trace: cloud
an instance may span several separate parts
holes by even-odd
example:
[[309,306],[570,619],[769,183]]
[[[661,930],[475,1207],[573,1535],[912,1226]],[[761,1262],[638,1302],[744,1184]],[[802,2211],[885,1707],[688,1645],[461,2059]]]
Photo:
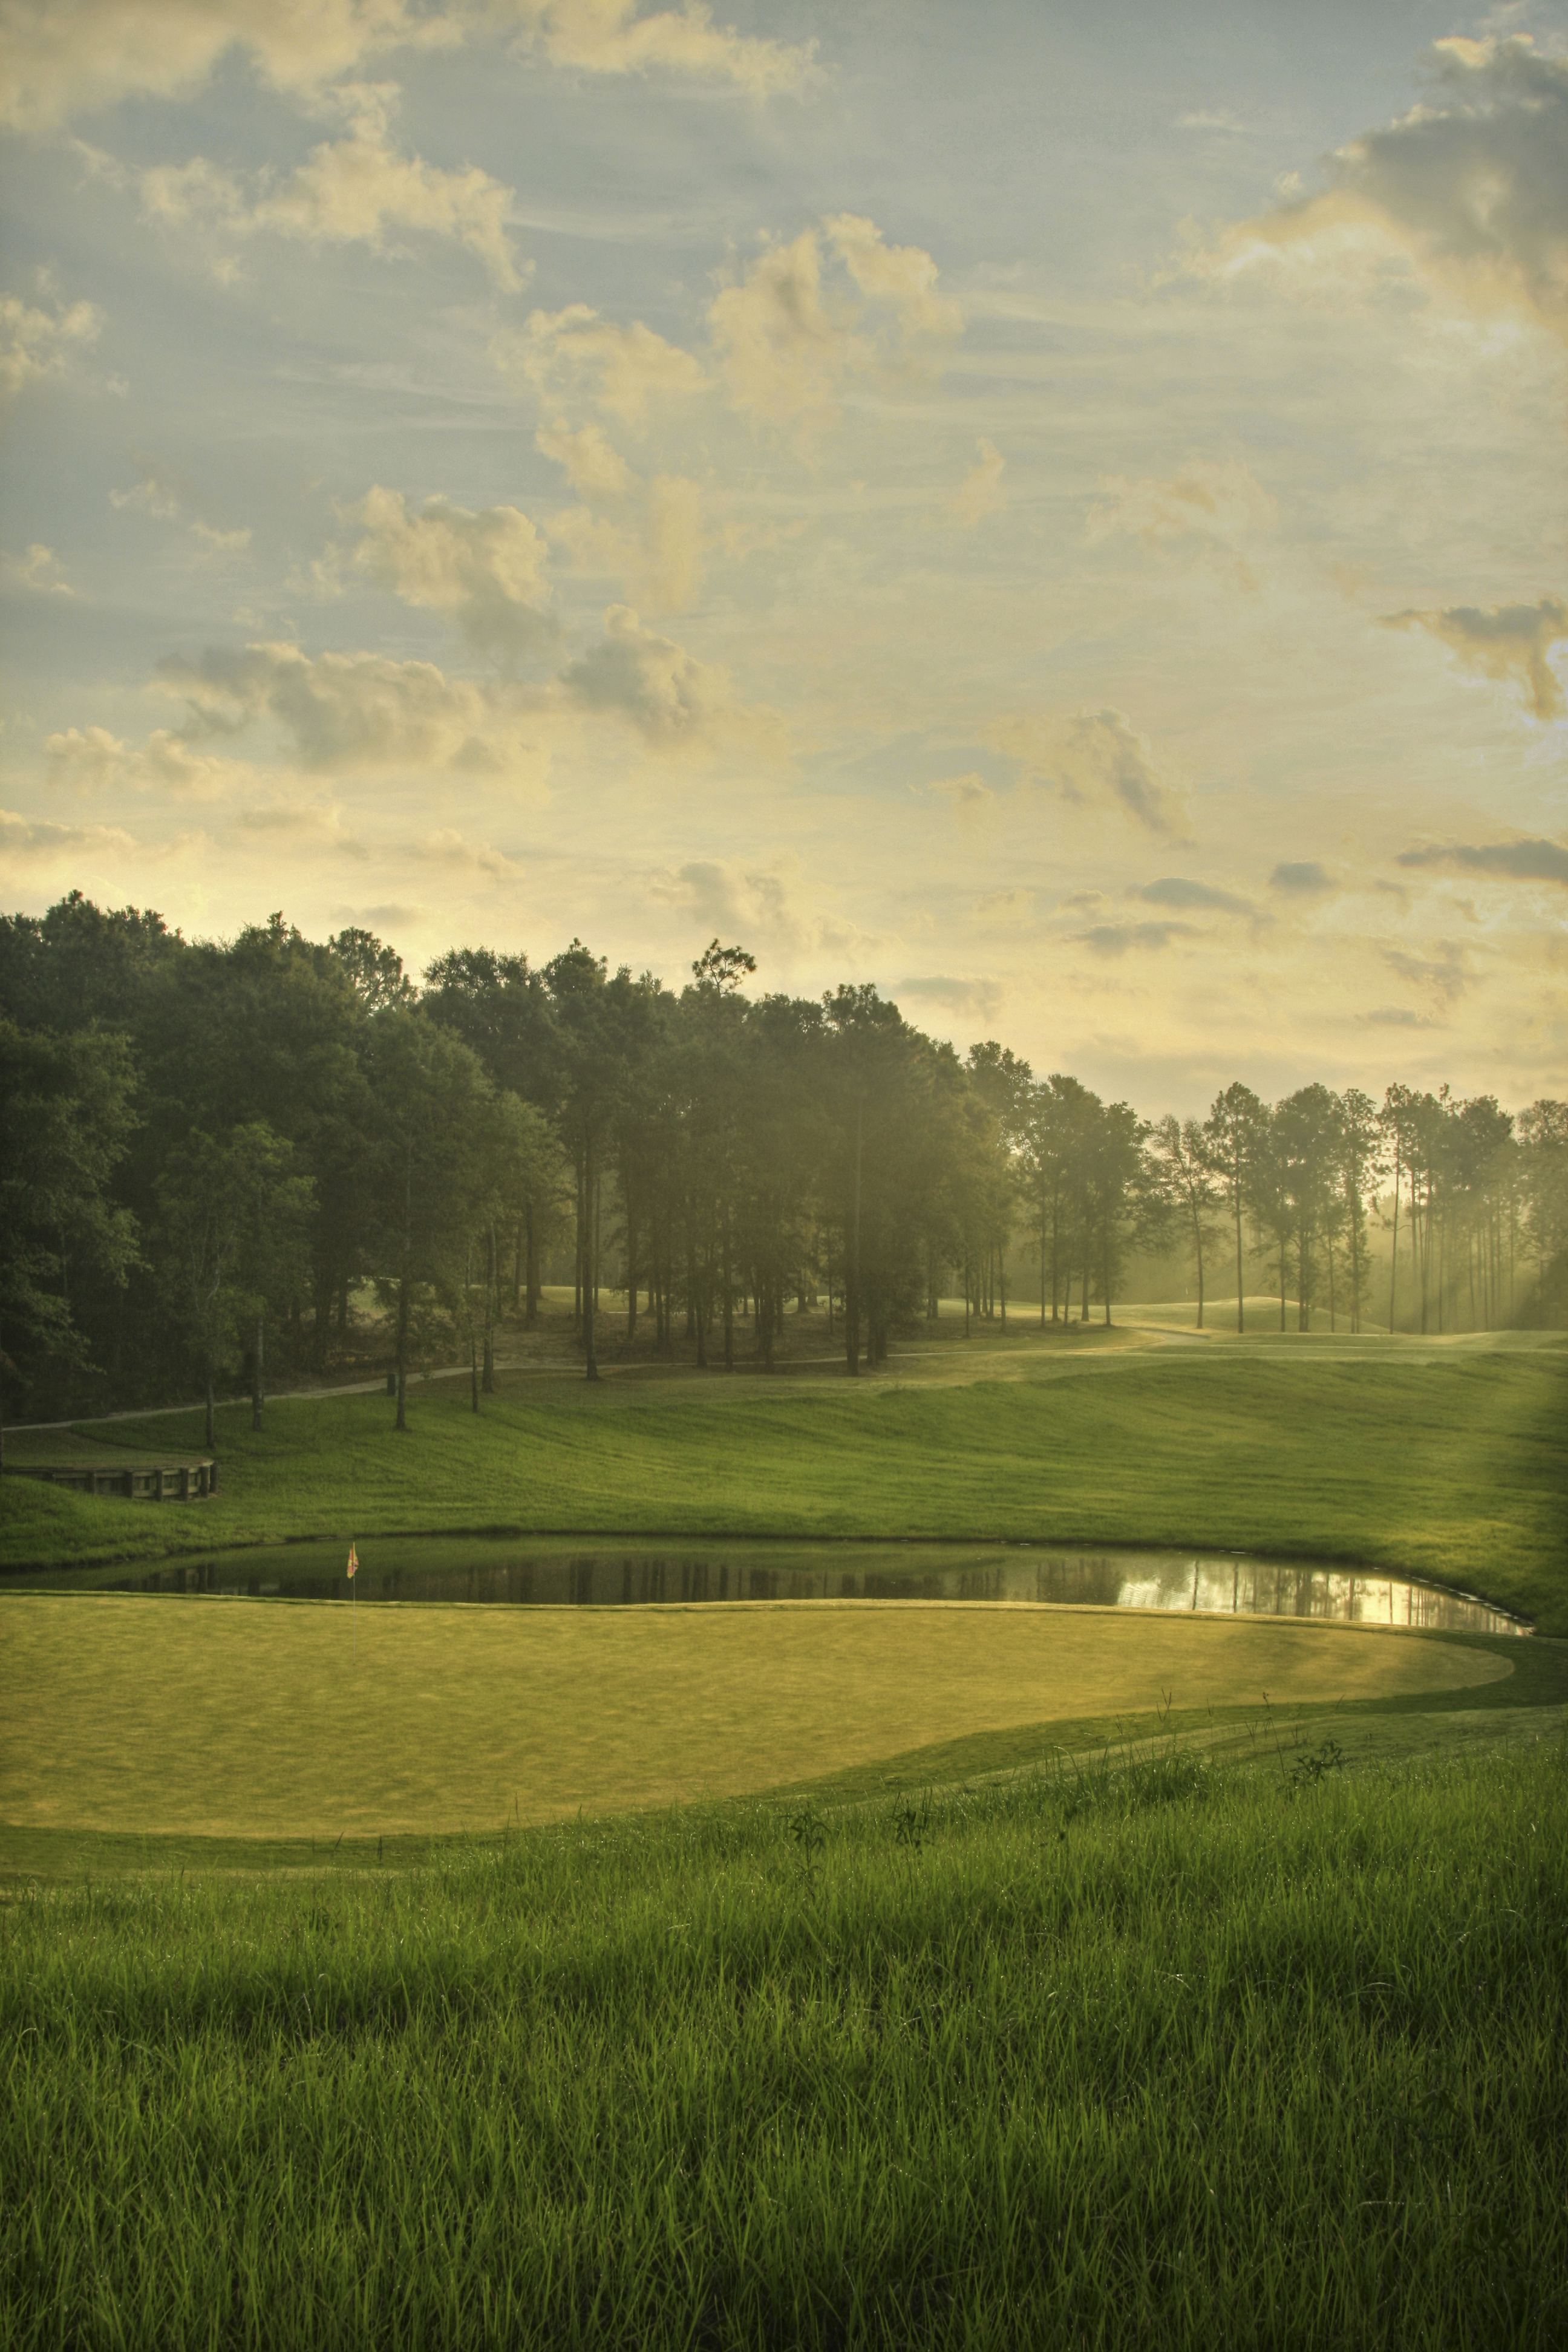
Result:
[[1382,950],[1384,961],[1402,978],[1424,992],[1436,997],[1445,1006],[1452,1003],[1474,983],[1467,952],[1461,944],[1448,940],[1439,940],[1432,956],[1425,959],[1385,946]]
[[837,417],[841,396],[851,376],[905,363],[921,348],[950,339],[963,330],[959,306],[936,292],[937,266],[922,248],[887,247],[874,222],[845,214],[803,231],[791,243],[768,245],[741,281],[720,289],[707,313],[714,348],[735,409],[787,433],[804,453]]
[[701,859],[684,863],[674,875],[653,878],[649,895],[679,908],[701,934],[718,934],[754,949],[765,947],[784,959],[823,954],[859,961],[877,942],[852,924],[802,905],[799,875],[793,860],[784,859],[769,867],[750,867],[727,860]]
[[199,89],[226,54],[238,50],[264,81],[289,93],[308,95],[361,65],[373,52],[398,44],[441,45],[458,37],[458,26],[437,15],[416,18],[401,0],[7,0],[0,53],[0,124],[31,132],[50,130],[75,115],[106,108],[132,95],[182,99]]
[[540,427],[535,435],[535,446],[563,470],[577,495],[588,500],[629,500],[641,486],[639,478],[609,441],[600,426],[591,422],[574,431],[564,419],[557,419],[552,425]]
[[1512,842],[1474,845],[1455,843],[1426,845],[1400,853],[1395,862],[1405,868],[1434,867],[1528,881],[1544,881],[1568,886],[1568,846],[1549,839],[1520,837]]
[[1252,917],[1257,912],[1249,901],[1219,888],[1185,877],[1171,877],[1132,889],[1130,895],[1146,903],[1179,908],[1212,910]]
[[948,340],[963,333],[963,310],[956,301],[937,292],[938,268],[931,255],[919,247],[889,247],[876,223],[863,216],[843,214],[827,217],[823,226],[827,241],[863,297],[888,306],[901,333],[911,341],[922,337]]
[[37,594],[74,596],[75,592],[65,578],[61,565],[53,550],[39,541],[28,545],[22,554],[0,553],[0,572],[25,591]]
[[1285,861],[1276,866],[1269,877],[1269,887],[1282,895],[1304,899],[1331,894],[1340,887],[1341,877],[1317,861]]
[[548,549],[528,515],[508,505],[474,512],[436,497],[413,512],[402,493],[374,485],[347,516],[363,533],[346,559],[356,572],[414,607],[448,614],[469,642],[485,652],[517,653],[538,642],[548,633]]
[[[574,486],[591,502],[550,516],[543,526],[552,541],[578,573],[616,578],[629,595],[663,612],[682,610],[693,601],[700,583],[706,544],[700,485],[689,478],[663,473],[649,482],[636,474],[593,423],[574,432],[560,421],[535,434],[536,446],[563,467]],[[610,510],[595,514],[594,503]]]
[[1003,1008],[1006,993],[1005,987],[994,979],[932,975],[906,977],[893,990],[894,998],[914,998],[973,1018],[985,1024],[994,1022]]
[[563,683],[573,699],[592,710],[624,717],[655,747],[669,749],[722,733],[772,733],[779,725],[773,712],[745,710],[733,700],[727,672],[700,662],[678,644],[646,628],[637,613],[625,605],[612,605],[605,614],[605,635],[563,674]]
[[89,301],[79,300],[67,308],[42,309],[13,295],[0,296],[0,393],[14,394],[28,385],[62,374],[71,356],[95,341],[101,327],[101,313]]
[[1326,188],[1228,229],[1216,248],[1194,257],[1192,268],[1218,279],[1260,270],[1303,284],[1373,278],[1390,252],[1482,309],[1504,302],[1521,307],[1562,332],[1568,322],[1568,58],[1540,53],[1527,34],[1479,39],[1457,37],[1437,41],[1427,58],[1428,95],[1405,116],[1383,130],[1367,132],[1325,160]]
[[982,436],[977,442],[977,459],[952,497],[946,502],[947,512],[960,530],[973,530],[988,516],[1005,510],[1008,503],[1007,494],[1001,485],[1005,461],[992,441]]
[[553,313],[535,310],[521,329],[499,333],[489,345],[492,361],[506,373],[520,376],[543,399],[591,398],[600,409],[637,430],[643,425],[650,401],[690,397],[707,389],[710,377],[698,359],[638,321],[624,327],[604,319],[588,305],[577,303]]
[[199,493],[155,458],[138,453],[134,459],[140,478],[130,489],[110,489],[110,501],[116,509],[139,511],[160,520],[184,522],[199,543],[215,553],[240,552],[248,546],[252,534],[248,527],[227,529],[212,520],[212,511]]
[[1391,1027],[1413,1030],[1430,1030],[1445,1025],[1438,1021],[1405,1007],[1385,1006],[1369,1010],[1356,1017],[1363,1025],[1376,1027]]
[[1552,647],[1568,640],[1568,603],[1544,596],[1535,604],[1515,604],[1492,608],[1458,607],[1438,611],[1409,610],[1385,616],[1381,625],[1404,629],[1420,626],[1450,648],[1465,668],[1520,687],[1535,717],[1544,721],[1560,716],[1563,708],[1563,690],[1549,659]]
[[181,752],[211,740],[235,736],[258,721],[270,720],[283,731],[301,765],[312,772],[443,766],[471,770],[493,760],[495,772],[531,781],[541,767],[540,749],[497,690],[468,679],[450,678],[433,664],[361,652],[309,656],[294,645],[260,643],[238,650],[210,648],[195,661],[176,656],[159,666],[160,682],[186,703],[188,717],[176,737],[163,740]]
[[470,250],[502,290],[516,291],[524,281],[507,232],[514,217],[514,192],[476,167],[448,172],[394,148],[387,129],[399,95],[393,85],[349,84],[332,91],[330,103],[349,117],[347,136],[321,143],[287,180],[274,186],[265,173],[253,176],[250,185],[201,156],[184,164],[152,167],[138,175],[143,215],[169,227],[199,233],[213,244],[219,276],[233,274],[233,243],[267,232],[311,245],[361,243],[378,254],[400,253],[399,237],[412,234],[448,240]]
[[433,863],[481,875],[496,880],[520,880],[525,871],[520,863],[486,844],[471,844],[455,830],[443,827],[409,845],[409,854],[424,864]]
[[240,806],[233,820],[243,833],[290,836],[307,841],[314,847],[363,861],[370,854],[365,845],[347,831],[339,810],[314,798],[272,798]]
[[931,793],[947,800],[954,816],[967,829],[976,829],[994,819],[1001,805],[998,795],[978,772],[970,772],[935,781],[926,788]]
[[987,923],[1013,926],[1034,923],[1036,909],[1036,892],[1021,886],[984,893],[974,903],[973,912]]
[[1117,534],[1135,536],[1148,542],[1195,536],[1231,544],[1238,539],[1272,529],[1278,518],[1278,505],[1243,462],[1192,459],[1170,479],[1101,477],[1100,486],[1110,502],[1089,509],[1085,535],[1091,545]]
[[519,24],[527,43],[558,67],[601,75],[666,73],[733,87],[756,99],[802,92],[822,78],[815,64],[816,40],[792,45],[713,25],[710,9],[695,0],[683,8],[637,15],[637,0],[489,0],[484,13],[492,22]]
[[1173,838],[1184,833],[1185,813],[1180,794],[1159,772],[1148,739],[1135,730],[1124,713],[1115,709],[1082,710],[1067,716],[1015,716],[993,724],[986,738],[1003,754],[1016,761],[1024,775],[1071,803],[1113,809],[1150,831]]
[[119,828],[99,824],[72,826],[37,821],[17,813],[0,809],[0,863],[16,868],[88,856],[110,856],[118,861],[138,846],[131,835]]
[[1161,951],[1174,940],[1203,937],[1199,929],[1178,920],[1097,925],[1072,935],[1074,943],[1088,946],[1093,952],[1108,958],[1120,958],[1131,950]]

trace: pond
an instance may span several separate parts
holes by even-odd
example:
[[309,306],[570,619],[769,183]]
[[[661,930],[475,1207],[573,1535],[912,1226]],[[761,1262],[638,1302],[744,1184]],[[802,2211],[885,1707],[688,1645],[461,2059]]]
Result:
[[[939,1601],[1084,1606],[1325,1620],[1408,1629],[1521,1633],[1530,1628],[1482,1601],[1397,1576],[1309,1562],[1266,1560],[1242,1554],[1054,1546],[713,1539],[662,1542],[607,1538],[402,1537],[365,1539],[352,1592],[355,1605],[434,1602],[580,1608],[741,1602]],[[103,1591],[350,1601],[345,1546],[337,1542],[275,1545],[144,1570],[121,1567],[7,1576],[4,1591]]]

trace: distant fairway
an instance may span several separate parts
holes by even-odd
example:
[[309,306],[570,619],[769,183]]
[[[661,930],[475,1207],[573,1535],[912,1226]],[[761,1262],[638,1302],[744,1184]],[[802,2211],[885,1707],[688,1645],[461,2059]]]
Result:
[[1456,1642],[1338,1627],[946,1605],[712,1606],[615,1612],[427,1607],[361,1610],[353,1639],[348,1606],[20,1595],[6,1603],[4,1730],[0,1730],[0,1818],[20,1828],[263,1838],[450,1832],[763,1790],[1007,1728],[1194,1709],[1405,1697],[1493,1683],[1511,1671],[1507,1657]]
[[[1468,1336],[1457,1341],[1315,1336],[1252,1339],[1095,1331],[900,1343],[884,1371],[850,1382],[836,1369],[775,1377],[637,1364],[589,1386],[564,1363],[505,1371],[478,1416],[455,1380],[416,1386],[404,1435],[384,1394],[274,1402],[257,1436],[243,1408],[219,1414],[220,1494],[209,1504],[157,1507],[85,1497],[7,1476],[0,1492],[0,1554],[11,1567],[205,1552],[284,1538],[462,1531],[905,1538],[1192,1547],[1364,1564],[1458,1585],[1533,1617],[1542,1633],[1568,1632],[1568,1349],[1552,1335]],[[200,1415],[96,1425],[97,1436],[177,1451],[200,1441]],[[7,1455],[49,1458],[59,1439],[7,1438]]]

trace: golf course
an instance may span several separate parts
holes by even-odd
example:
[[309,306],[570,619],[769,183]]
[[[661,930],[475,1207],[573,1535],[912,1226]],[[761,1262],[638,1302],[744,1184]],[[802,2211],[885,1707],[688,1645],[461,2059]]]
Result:
[[[1568,2319],[1563,1983],[1568,1914],[1568,1349],[1550,1340],[1179,1339],[1152,1321],[1101,1335],[915,1343],[858,1383],[805,1361],[774,1378],[504,1361],[477,1414],[463,1380],[416,1383],[401,1433],[381,1393],[320,1394],[219,1410],[216,1496],[159,1507],[6,1476],[0,1657],[0,1994],[8,2053],[0,2294],[13,2343],[1018,2343],[1070,2319],[1074,2342],[1555,2342]],[[928,1564],[984,1538],[1004,1561],[1075,1544],[1128,1574],[1158,1546],[1280,1565],[1339,1593],[1398,1576],[1489,1602],[1503,1631],[1407,1630],[1341,1617],[952,1600],[704,1601],[624,1607],[359,1599],[342,1566],[435,1560],[426,1593],[504,1536],[527,1557],[792,1558]],[[199,1448],[199,1414],[8,1435],[7,1462],[150,1462]],[[289,1598],[289,1563],[331,1549],[333,1597]]]

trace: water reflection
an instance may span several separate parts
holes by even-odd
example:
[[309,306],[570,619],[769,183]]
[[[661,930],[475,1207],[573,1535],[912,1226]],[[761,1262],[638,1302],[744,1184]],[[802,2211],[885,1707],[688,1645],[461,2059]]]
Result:
[[[833,1544],[629,1548],[606,1542],[579,1549],[500,1538],[367,1539],[353,1595],[356,1604],[439,1602],[582,1607],[729,1602],[925,1601],[1068,1605],[1322,1620],[1413,1629],[1519,1633],[1529,1629],[1482,1601],[1401,1578],[1305,1563],[1264,1561],[1241,1555],[1095,1551],[1074,1548]],[[310,1544],[139,1572],[111,1570],[27,1578],[8,1589],[107,1591],[348,1601],[342,1547]]]

